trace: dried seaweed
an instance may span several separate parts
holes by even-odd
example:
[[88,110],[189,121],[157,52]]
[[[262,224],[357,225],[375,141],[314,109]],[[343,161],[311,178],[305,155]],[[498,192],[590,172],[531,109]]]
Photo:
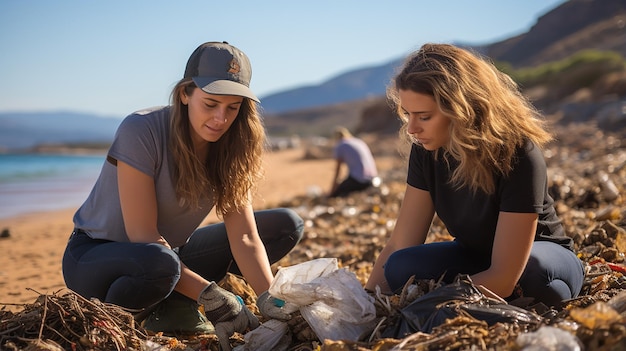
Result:
[[[626,350],[626,183],[626,146],[620,140],[585,126],[572,126],[559,133],[559,143],[549,147],[545,152],[550,181],[550,191],[567,233],[574,239],[575,251],[586,267],[586,276],[580,297],[566,301],[559,308],[549,308],[522,297],[510,303],[542,315],[543,324],[535,328],[555,327],[576,338],[585,350]],[[0,309],[0,348],[10,350],[26,349],[51,350],[217,350],[214,337],[204,337],[198,340],[182,340],[161,335],[148,335],[135,323],[130,313],[97,301],[87,301],[72,293],[40,296],[34,304],[24,306],[24,310],[16,314]],[[322,257],[333,257],[365,283],[373,264],[394,226],[405,185],[405,160],[399,159],[397,163],[382,175],[383,185],[345,198],[329,199],[314,194],[295,198],[279,205],[295,209],[305,220],[305,238],[278,266],[288,266]],[[382,332],[398,318],[399,311],[419,297],[442,286],[439,281],[408,281],[401,294],[389,296],[373,291],[378,320],[374,329],[355,342],[336,340],[318,340],[304,319],[297,313],[289,323],[290,331],[294,336],[290,350],[350,350],[371,351],[396,350],[517,350],[516,337],[536,331],[513,323],[499,323],[491,326],[464,313],[433,329],[431,333],[415,333],[401,340],[381,337]],[[229,275],[221,284],[242,296],[252,311],[258,315],[254,302],[257,297],[245,281]],[[435,218],[427,241],[449,240],[450,236],[439,219]],[[230,342],[235,346],[243,343],[242,335],[234,335]],[[382,144],[373,147],[386,147]]]
[[33,304],[24,305],[24,309],[17,313],[4,310],[0,311],[0,346],[9,349],[17,349],[33,347],[44,350],[66,349],[77,350],[140,350],[147,337],[146,332],[139,326],[135,324],[133,315],[117,306],[103,303],[95,299],[88,300],[70,291],[62,294],[41,294]]

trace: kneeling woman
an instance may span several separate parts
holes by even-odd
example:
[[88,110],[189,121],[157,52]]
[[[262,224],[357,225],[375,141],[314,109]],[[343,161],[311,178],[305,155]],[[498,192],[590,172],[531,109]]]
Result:
[[[504,298],[514,298],[514,291],[556,307],[562,300],[576,297],[582,286],[584,275],[583,265],[572,250],[572,240],[565,234],[547,190],[547,170],[541,147],[551,139],[539,114],[522,95],[513,81],[487,61],[465,50],[446,44],[427,44],[407,59],[402,69],[394,79],[388,93],[404,123],[401,135],[406,136],[411,145],[406,190],[393,233],[376,261],[365,289],[374,289],[377,285],[388,292],[397,292],[412,275],[419,279],[443,279],[450,283],[457,274],[469,274],[476,285],[483,286]],[[453,237],[454,241],[425,243],[435,213]]]
[[[146,321],[146,328],[155,331],[184,332],[205,332],[216,331],[224,349],[230,349],[227,338],[234,332],[244,332],[257,326],[259,321],[234,294],[215,284],[229,272],[242,275],[259,296],[257,303],[263,315],[284,317],[267,292],[273,277],[270,265],[285,256],[302,238],[303,220],[289,209],[275,209],[253,212],[250,195],[260,174],[265,135],[256,104],[258,100],[249,88],[252,68],[245,54],[227,43],[209,42],[198,47],[189,58],[184,76],[172,90],[172,105],[133,113],[122,121],[109,150],[100,175],[90,195],[74,216],[75,229],[68,243],[63,260],[63,272],[67,286],[83,296],[134,309],[156,306]],[[214,206],[223,223],[197,228]],[[199,312],[199,304],[203,305],[205,315]]]

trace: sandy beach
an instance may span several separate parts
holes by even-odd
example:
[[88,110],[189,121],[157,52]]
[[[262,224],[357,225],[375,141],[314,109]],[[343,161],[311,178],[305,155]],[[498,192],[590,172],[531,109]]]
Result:
[[[53,293],[65,288],[61,270],[61,260],[67,239],[73,228],[72,219],[75,207],[47,212],[33,213],[0,219],[0,230],[8,229],[9,236],[0,237],[0,304],[17,304],[32,303],[40,294]],[[263,198],[255,200],[255,209],[274,207],[281,202],[315,189],[327,192],[334,170],[334,161],[329,159],[303,160],[303,149],[290,149],[267,154],[265,161],[266,178],[259,186],[259,195]],[[214,222],[218,220],[213,212],[206,218],[205,223]],[[382,156],[377,161],[382,169],[389,162]]]
[[[65,287],[61,271],[61,260],[67,239],[73,228],[72,219],[75,207],[47,212],[26,214],[0,220],[0,229],[9,229],[9,237],[0,238],[0,251],[4,253],[0,258],[0,303],[30,303],[41,294],[54,292]],[[268,154],[265,161],[266,177],[259,187],[259,194],[263,198],[256,200],[256,208],[265,208],[297,195],[306,193],[309,188],[316,186],[326,189],[331,180],[333,169],[333,161],[329,159],[321,160],[302,160],[302,149],[293,149]],[[217,221],[216,215],[212,211],[205,221],[207,223]]]

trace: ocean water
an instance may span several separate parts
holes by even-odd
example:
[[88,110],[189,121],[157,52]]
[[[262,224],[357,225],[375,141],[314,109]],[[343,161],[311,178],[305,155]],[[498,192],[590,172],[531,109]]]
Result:
[[0,154],[0,219],[28,213],[73,208],[78,208],[86,198],[96,180],[105,159],[105,155],[58,155],[36,154]]

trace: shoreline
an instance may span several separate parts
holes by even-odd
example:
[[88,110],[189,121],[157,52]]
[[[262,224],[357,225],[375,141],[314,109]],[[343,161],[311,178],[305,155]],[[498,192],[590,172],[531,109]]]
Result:
[[[32,303],[39,295],[54,293],[65,288],[61,266],[61,262],[66,243],[73,228],[72,216],[80,204],[76,206],[65,207],[48,211],[33,211],[0,219],[0,231],[8,229],[8,237],[0,237],[0,261],[0,304],[10,305],[17,310],[24,304]],[[264,159],[265,177],[259,184],[257,194],[253,204],[255,210],[276,207],[297,197],[306,195],[313,191],[327,194],[334,173],[335,161],[329,158],[315,159],[305,159],[305,150],[301,148],[291,149],[269,152]],[[380,172],[394,166],[395,156],[380,156],[375,159]],[[212,210],[200,226],[220,221]]]
[[[61,266],[61,262],[66,242],[73,228],[72,218],[74,213],[79,205],[44,211],[34,211],[0,218],[0,231],[7,229],[9,234],[0,238],[0,251],[4,253],[0,258],[0,304],[12,305],[18,311],[22,304],[32,303],[40,294],[51,294],[65,288]],[[313,186],[321,188],[324,192],[330,184],[334,163],[332,159],[303,160],[304,149],[290,149],[268,153],[264,160],[265,178],[259,185],[258,192],[259,198],[255,198],[254,207],[258,209],[278,206],[282,202],[307,193],[308,189]],[[220,221],[212,210],[201,226]]]
[[55,175],[40,179],[15,180],[8,183],[0,183],[0,197],[4,198],[0,206],[0,224],[5,220],[15,216],[26,215],[34,213],[61,210],[69,208],[78,208],[88,196],[98,176],[99,171],[94,170],[75,175]]

